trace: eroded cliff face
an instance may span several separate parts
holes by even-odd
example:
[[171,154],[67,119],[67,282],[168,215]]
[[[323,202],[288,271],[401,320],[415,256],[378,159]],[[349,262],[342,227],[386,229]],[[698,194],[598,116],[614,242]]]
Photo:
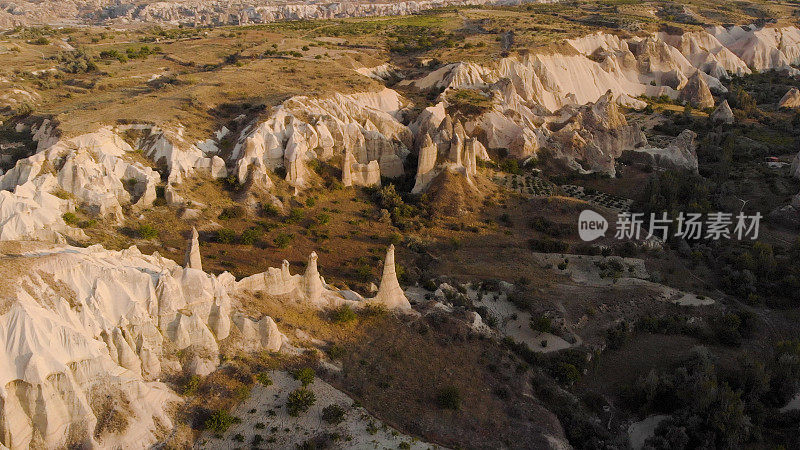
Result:
[[[17,161],[14,167],[0,177],[0,240],[37,239],[59,242],[64,238],[81,239],[83,232],[65,225],[62,215],[80,208],[96,217],[117,222],[124,220],[123,207],[135,211],[151,206],[157,195],[156,187],[162,182],[162,172],[165,176],[168,189],[200,170],[218,178],[226,176],[226,168],[212,140],[195,145],[187,143],[181,136],[181,130],[165,130],[149,125],[125,125],[116,127],[106,126],[94,132],[70,138],[60,138],[56,125],[45,119],[42,123],[33,125],[30,130],[38,148],[34,155]],[[152,167],[136,160],[134,152],[140,152],[153,162]]]
[[[714,95],[727,92],[721,80],[730,76],[751,73],[751,67],[760,70],[773,69],[794,72],[790,65],[800,63],[800,30],[794,27],[769,29],[748,26],[728,28],[714,27],[705,30],[675,35],[662,33],[625,39],[602,32],[566,41],[561,50],[501,59],[493,68],[465,62],[446,65],[417,80],[402,82],[423,90],[438,89],[445,110],[450,106],[449,93],[463,89],[491,96],[490,106],[478,117],[465,122],[466,138],[480,135],[485,148],[507,150],[510,155],[519,158],[535,155],[545,147],[552,156],[578,171],[614,173],[614,161],[624,151],[645,148],[647,143],[641,130],[629,125],[616,106],[639,109],[647,105],[636,97],[665,95],[700,108],[715,107]],[[421,174],[430,172],[432,153],[426,140],[425,145],[416,144],[419,151],[418,187]],[[679,165],[693,168],[696,164],[689,155],[674,154]],[[723,105],[715,116],[717,120],[730,121],[729,107]],[[658,149],[657,154],[673,153],[676,148]]]
[[[346,95],[336,94],[327,98],[293,97],[285,102],[265,121],[249,125],[243,132],[230,157],[229,164],[236,166],[235,173],[241,184],[251,179],[270,187],[272,183],[267,173],[279,167],[285,168],[287,182],[296,187],[304,187],[308,177],[305,162],[312,159],[328,160],[335,156],[342,156],[349,164],[350,173],[362,174],[367,171],[373,173],[349,178],[349,184],[373,184],[376,176],[396,177],[404,174],[403,159],[407,154],[412,141],[412,134],[400,121],[405,102],[398,93],[388,88],[378,92]],[[355,164],[367,165],[372,161],[377,161],[380,171],[375,175],[375,167],[364,168]],[[344,158],[348,151],[351,157]]]
[[171,416],[175,404],[182,401],[169,387],[157,380],[167,375],[207,375],[219,365],[220,344],[245,351],[295,351],[270,316],[250,317],[240,312],[235,296],[262,291],[309,308],[331,308],[347,304],[356,309],[372,303],[390,310],[412,313],[411,307],[396,278],[393,246],[387,251],[385,267],[377,295],[373,298],[330,288],[319,274],[316,253],[310,256],[304,274],[292,275],[285,260],[283,266],[237,281],[228,273],[215,276],[202,271],[196,231],[189,238],[186,261],[183,267],[156,254],[144,255],[135,247],[120,251],[108,251],[97,245],[86,248],[64,246],[38,245],[23,249],[6,242],[0,249],[0,273],[5,281],[0,300],[0,444],[13,449],[91,444],[106,447],[147,447],[164,438],[173,425]]

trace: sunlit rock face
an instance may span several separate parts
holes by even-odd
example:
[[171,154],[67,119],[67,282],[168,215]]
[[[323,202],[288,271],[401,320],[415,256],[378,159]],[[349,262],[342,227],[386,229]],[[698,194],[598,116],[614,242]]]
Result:
[[[289,264],[237,281],[227,272],[217,276],[202,272],[197,232],[193,230],[187,242],[186,263],[183,267],[157,254],[144,255],[135,247],[120,251],[108,251],[97,245],[86,248],[41,244],[26,252],[0,253],[0,274],[14,286],[0,301],[0,444],[12,449],[35,447],[55,448],[74,445],[93,445],[103,447],[147,447],[164,438],[164,430],[171,430],[173,405],[182,401],[169,387],[158,381],[162,376],[186,374],[204,376],[217,369],[221,344],[246,351],[280,351],[292,348],[271,317],[250,317],[238,311],[232,296],[264,291],[309,308],[331,308],[347,304],[357,309],[368,304],[407,313],[414,313],[396,278],[393,246],[388,249],[380,286],[375,298],[364,298],[352,291],[339,291],[328,286],[319,272],[316,253],[311,253],[303,275],[290,275]],[[116,426],[107,427],[111,419]]]
[[286,180],[293,186],[302,188],[308,180],[309,175],[306,162],[313,159],[328,160],[335,156],[340,156],[351,164],[346,168],[354,175],[344,182],[351,184],[372,185],[380,176],[397,177],[404,173],[403,159],[407,155],[413,139],[411,131],[400,122],[405,101],[393,90],[385,89],[378,92],[347,95],[336,94],[326,98],[293,97],[282,104],[266,121],[252,124],[245,129],[232,153],[229,164],[236,167],[235,173],[242,184],[252,176],[254,166],[264,167],[271,172],[282,166],[286,171]]
[[[647,148],[647,143],[641,131],[627,124],[622,113],[616,107],[640,109],[647,105],[638,96],[667,96],[698,108],[714,108],[714,95],[727,92],[721,81],[731,76],[751,73],[751,68],[793,71],[790,65],[800,62],[800,31],[794,27],[768,29],[747,26],[727,28],[713,27],[706,30],[679,34],[658,33],[626,39],[601,32],[565,41],[560,49],[503,59],[490,67],[464,62],[445,65],[416,80],[403,82],[422,90],[435,89],[441,91],[442,105],[427,110],[420,115],[417,124],[441,123],[451,92],[467,89],[491,95],[491,103],[482,114],[463,122],[467,138],[479,136],[487,149],[505,151],[517,158],[534,156],[545,147],[557,158],[577,171],[614,173],[614,161],[625,151]],[[411,126],[415,133],[415,150],[419,152],[416,191],[420,192],[435,173],[433,169],[438,163],[433,148],[440,149],[442,139],[427,138],[422,134],[430,134],[431,126]],[[678,152],[663,160],[667,164],[696,169],[696,159],[679,144],[649,154],[662,156],[670,152]],[[734,119],[728,104],[716,108],[713,119],[727,124]]]
[[[119,223],[124,219],[122,207],[129,207],[134,212],[150,207],[157,198],[157,187],[162,181],[161,173],[130,156],[138,150],[156,164],[164,165],[168,186],[178,183],[200,171],[204,171],[215,177],[224,177],[226,173],[224,161],[213,153],[205,153],[196,146],[185,142],[178,131],[165,131],[150,125],[105,126],[94,132],[70,138],[59,137],[57,127],[46,119],[42,123],[33,126],[31,132],[38,149],[32,156],[18,160],[13,168],[0,176],[0,233],[0,240],[30,239],[63,242],[67,238],[79,240],[85,237],[81,231],[67,226],[63,220],[63,213],[74,212],[77,207],[97,218]],[[134,136],[131,143],[122,136]]]

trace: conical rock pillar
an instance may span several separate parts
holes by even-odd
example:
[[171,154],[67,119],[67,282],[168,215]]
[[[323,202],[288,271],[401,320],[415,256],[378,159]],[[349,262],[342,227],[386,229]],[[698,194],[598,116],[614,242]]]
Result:
[[191,236],[189,240],[185,257],[184,267],[187,268],[202,270],[201,254],[199,248],[199,235],[195,227],[193,227]]
[[411,305],[400,286],[397,278],[394,253],[394,246],[390,245],[387,251],[381,280],[377,295],[371,301],[382,305],[389,309],[400,309],[411,310]]

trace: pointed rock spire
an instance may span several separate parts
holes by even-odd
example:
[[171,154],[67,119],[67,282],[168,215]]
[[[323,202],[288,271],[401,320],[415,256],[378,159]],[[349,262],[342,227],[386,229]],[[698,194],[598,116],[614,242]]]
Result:
[[710,116],[713,121],[718,122],[729,124],[733,123],[735,121],[735,117],[731,109],[727,100],[724,100],[715,110]]
[[699,108],[710,108],[714,106],[714,99],[707,83],[704,78],[702,73],[698,69],[689,79],[687,83],[680,92],[679,96],[679,100]]
[[199,248],[199,235],[195,227],[193,227],[191,236],[189,240],[185,257],[184,267],[187,268],[202,270],[201,254]]
[[304,276],[304,287],[306,299],[313,304],[317,304],[321,300],[323,288],[321,278],[318,271],[317,262],[318,257],[316,253],[312,252],[309,257],[308,262]]
[[348,187],[353,185],[351,169],[352,171],[352,163],[355,162],[355,158],[353,157],[352,152],[348,149],[346,149],[345,152],[342,165],[342,182],[343,186]]
[[390,245],[387,251],[381,280],[377,295],[371,300],[381,304],[390,309],[405,309],[410,310],[411,306],[400,285],[397,278],[394,253],[394,246]]

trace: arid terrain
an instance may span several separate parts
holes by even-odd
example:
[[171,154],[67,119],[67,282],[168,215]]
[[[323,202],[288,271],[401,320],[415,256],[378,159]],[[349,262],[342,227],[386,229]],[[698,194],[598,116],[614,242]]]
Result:
[[[587,449],[799,448],[800,438],[800,5],[791,1],[581,1],[543,2],[470,1],[369,3],[180,1],[152,2],[12,1],[0,7],[0,238],[0,448],[480,448]],[[702,232],[689,233],[692,215],[704,219]],[[631,219],[642,219],[640,232],[625,231]],[[590,237],[586,216],[604,229]],[[714,234],[713,220],[726,228]]]

